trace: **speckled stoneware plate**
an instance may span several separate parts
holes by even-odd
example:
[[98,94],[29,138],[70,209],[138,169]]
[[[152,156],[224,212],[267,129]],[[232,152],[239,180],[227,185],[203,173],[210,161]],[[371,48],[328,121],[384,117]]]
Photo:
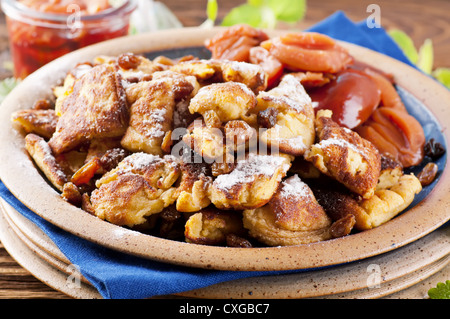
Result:
[[[245,249],[241,248],[213,247],[173,241],[146,235],[110,224],[86,213],[62,200],[59,195],[46,181],[36,169],[25,150],[23,136],[11,126],[10,117],[15,110],[28,108],[37,100],[51,95],[51,88],[64,78],[67,71],[78,63],[88,61],[99,55],[118,55],[125,52],[130,52],[152,56],[163,54],[173,57],[190,53],[195,55],[208,54],[202,47],[204,40],[219,32],[217,28],[211,29],[185,28],[123,38],[102,43],[74,52],[47,65],[24,80],[5,100],[0,110],[0,179],[20,201],[41,217],[67,231],[88,240],[119,251],[159,261],[194,267],[223,270],[272,270],[311,269],[350,262],[381,254],[415,241],[443,225],[450,218],[450,171],[446,169],[447,159],[446,155],[439,160],[439,177],[433,184],[425,188],[408,210],[389,222],[375,229],[341,238],[312,244],[287,247]],[[450,132],[447,128],[450,123],[450,92],[438,83],[407,65],[373,51],[350,44],[342,43],[355,58],[394,75],[400,93],[408,109],[424,126],[428,138],[433,137],[447,148]]]
[[[195,290],[185,292],[170,296],[158,296],[158,298],[168,298],[185,297],[192,298],[247,299],[251,298],[262,299],[337,298],[342,299],[347,298],[356,299],[379,298],[399,294],[404,290],[409,290],[408,295],[413,293],[420,298],[424,298],[428,289],[435,286],[438,281],[427,285],[422,284],[422,292],[410,288],[425,281],[439,273],[448,274],[445,269],[450,263],[450,224],[446,225],[405,247],[361,261],[314,271],[282,275],[248,278],[226,282]],[[50,281],[43,281],[50,286],[58,288],[70,296],[77,298],[93,298],[92,288],[87,280],[79,275],[80,289],[86,292],[74,294],[71,288],[64,284],[67,280],[67,276],[75,276],[71,264],[52,241],[34,224],[6,203],[0,200],[0,225],[3,220],[3,227],[9,227],[10,231],[1,234],[0,238],[6,237],[6,244],[13,257],[18,259],[26,269],[31,268],[35,276],[42,280],[50,273],[54,274]],[[7,244],[13,242],[12,248]],[[43,266],[42,261],[48,262]],[[36,268],[35,263],[41,266]]]

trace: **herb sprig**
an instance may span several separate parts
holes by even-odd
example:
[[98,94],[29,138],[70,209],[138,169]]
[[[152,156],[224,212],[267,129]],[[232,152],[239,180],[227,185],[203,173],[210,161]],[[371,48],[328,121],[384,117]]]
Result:
[[448,280],[444,283],[438,283],[436,287],[432,288],[428,291],[428,296],[432,299],[450,299],[450,280]]
[[[241,23],[245,23],[254,27],[272,29],[276,27],[279,22],[296,23],[304,18],[306,11],[306,0],[247,0],[247,2],[232,9],[230,11],[224,18],[221,23],[222,26],[230,26]],[[208,0],[207,9],[207,14],[208,18],[204,25],[214,25],[217,18],[218,5],[217,0]]]

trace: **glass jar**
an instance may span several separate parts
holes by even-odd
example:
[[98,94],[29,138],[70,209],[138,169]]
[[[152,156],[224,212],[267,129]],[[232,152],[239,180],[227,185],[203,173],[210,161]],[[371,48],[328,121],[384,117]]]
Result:
[[96,7],[92,1],[72,0],[66,4],[62,1],[51,2],[35,0],[22,1],[8,0],[1,0],[2,8],[6,16],[7,26],[9,35],[10,49],[14,65],[14,77],[22,79],[49,62],[63,55],[85,46],[126,35],[129,33],[130,17],[137,5],[137,0],[114,1],[115,5],[110,5],[107,0],[99,1]]

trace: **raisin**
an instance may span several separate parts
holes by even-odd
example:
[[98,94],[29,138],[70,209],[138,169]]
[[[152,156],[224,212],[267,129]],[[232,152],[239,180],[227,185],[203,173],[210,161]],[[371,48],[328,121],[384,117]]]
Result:
[[431,184],[435,179],[438,171],[438,167],[435,163],[431,163],[431,162],[426,165],[425,166],[421,172],[417,175],[417,177],[421,183],[422,186],[426,186]]
[[49,110],[55,107],[54,106],[49,100],[42,99],[35,102],[32,108],[36,110]]
[[442,144],[436,142],[434,138],[432,138],[425,144],[424,149],[424,154],[434,160],[438,158],[443,155],[446,151]]
[[226,236],[226,240],[227,246],[231,247],[244,248],[252,248],[252,244],[247,240],[234,234],[229,234]]
[[118,57],[118,63],[120,67],[126,70],[130,69],[134,69],[138,67],[141,62],[141,61],[138,56],[135,55],[130,53],[126,53],[128,54],[123,54]]
[[355,216],[351,214],[347,214],[347,215],[334,222],[331,227],[330,230],[331,235],[335,238],[343,237],[350,234],[351,231],[356,222]]
[[257,116],[257,121],[260,127],[267,128],[271,128],[271,127],[275,126],[278,113],[278,110],[272,107],[270,107],[263,111],[260,111]]
[[223,174],[229,174],[235,169],[236,165],[236,163],[232,162],[224,161],[226,162],[216,162],[216,161],[211,165],[212,175],[215,176],[215,177]]

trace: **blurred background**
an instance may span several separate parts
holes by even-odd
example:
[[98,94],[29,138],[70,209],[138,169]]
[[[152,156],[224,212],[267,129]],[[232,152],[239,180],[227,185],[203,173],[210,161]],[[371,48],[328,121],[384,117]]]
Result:
[[[306,6],[304,14],[298,22],[288,23],[281,21],[276,24],[275,28],[283,28],[304,29],[322,20],[338,10],[342,11],[351,19],[356,22],[367,19],[371,13],[366,11],[370,4],[376,4],[380,7],[381,26],[387,30],[398,29],[408,35],[417,49],[428,39],[432,40],[434,55],[433,68],[444,67],[450,67],[450,60],[448,52],[450,52],[450,0],[444,0],[400,0],[395,1],[387,0],[308,0],[297,0],[300,2],[304,1]],[[134,20],[145,20],[147,17],[160,20],[156,28],[167,28],[180,25],[187,27],[199,26],[208,19],[207,9],[209,0],[163,0],[157,1],[142,0],[141,3],[150,2],[157,3],[159,6],[150,6],[158,12],[147,12],[140,10],[140,17],[134,17]],[[0,80],[11,76],[11,59],[9,50],[8,37],[4,13],[0,13]],[[250,3],[262,4],[263,0],[214,0],[217,6],[217,13],[214,25],[220,25],[226,16],[236,7]]]

